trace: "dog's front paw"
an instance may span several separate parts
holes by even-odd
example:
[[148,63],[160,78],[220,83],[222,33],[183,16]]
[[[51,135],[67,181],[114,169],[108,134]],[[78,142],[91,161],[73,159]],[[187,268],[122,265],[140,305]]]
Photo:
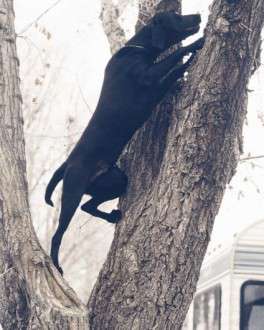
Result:
[[203,37],[194,42],[191,46],[191,52],[194,52],[199,50],[203,48],[205,41],[205,37]]
[[109,217],[108,222],[112,223],[116,223],[120,221],[122,217],[122,214],[120,210],[112,210],[112,211],[109,215]]

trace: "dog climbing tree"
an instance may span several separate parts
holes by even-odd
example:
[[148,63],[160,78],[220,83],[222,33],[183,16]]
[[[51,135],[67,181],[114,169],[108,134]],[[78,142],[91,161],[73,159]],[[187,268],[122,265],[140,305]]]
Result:
[[[0,273],[0,322],[8,329],[180,329],[195,290],[201,264],[210,236],[214,220],[219,208],[226,185],[234,173],[242,146],[242,127],[246,112],[247,84],[256,63],[255,59],[260,45],[260,34],[264,19],[264,1],[254,0],[215,0],[211,7],[211,12],[206,30],[206,41],[204,47],[195,61],[180,95],[171,95],[155,112],[152,117],[133,139],[122,156],[121,163],[130,179],[129,191],[120,204],[125,217],[117,226],[113,243],[106,262],[100,274],[87,307],[82,304],[58,273],[38,243],[31,222],[28,203],[21,98],[19,87],[18,62],[15,45],[13,0],[0,0]],[[144,21],[157,10],[179,9],[179,3],[172,0],[163,1],[156,9],[157,0],[139,0],[140,10],[140,21]]]

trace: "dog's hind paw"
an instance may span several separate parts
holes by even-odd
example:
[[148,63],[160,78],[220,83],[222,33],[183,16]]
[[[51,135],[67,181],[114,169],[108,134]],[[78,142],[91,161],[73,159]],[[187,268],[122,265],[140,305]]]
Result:
[[60,266],[56,266],[55,264],[55,266],[61,275],[62,277],[63,275],[63,270]]
[[122,212],[119,210],[111,210],[113,211],[109,214],[109,218],[106,220],[111,223],[116,223],[120,221],[122,217]]

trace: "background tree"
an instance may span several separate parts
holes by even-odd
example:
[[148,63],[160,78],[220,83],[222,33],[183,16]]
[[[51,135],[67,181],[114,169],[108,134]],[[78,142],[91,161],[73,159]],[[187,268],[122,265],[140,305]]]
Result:
[[125,33],[118,20],[120,17],[127,4],[127,1],[119,0],[116,5],[112,0],[101,0],[101,13],[100,18],[102,22],[103,26],[105,32],[108,37],[110,48],[112,53],[114,53],[126,42]]
[[28,189],[26,179],[26,167],[23,130],[23,123],[21,107],[21,96],[19,88],[18,63],[15,42],[13,0],[0,1],[0,109],[1,113],[0,120],[0,231],[1,238],[0,251],[0,267],[1,275],[0,294],[1,300],[0,321],[5,329],[85,329],[87,324],[86,309],[58,273],[40,246],[37,239],[32,226],[28,202]]
[[[129,190],[126,196],[121,202],[121,207],[125,217],[117,227],[111,248],[89,302],[91,329],[180,329],[195,290],[201,264],[209,241],[214,219],[219,209],[226,185],[234,175],[242,147],[242,127],[245,117],[247,101],[247,84],[253,70],[260,43],[260,34],[264,19],[264,1],[232,1],[218,0],[213,2],[209,19],[205,32],[206,42],[191,70],[185,85],[177,99],[160,108],[136,135],[125,151],[121,160],[122,165],[130,180]],[[153,15],[157,1],[140,1],[140,17],[143,21],[146,11]],[[174,0],[160,3],[158,10],[163,10],[175,5]]]

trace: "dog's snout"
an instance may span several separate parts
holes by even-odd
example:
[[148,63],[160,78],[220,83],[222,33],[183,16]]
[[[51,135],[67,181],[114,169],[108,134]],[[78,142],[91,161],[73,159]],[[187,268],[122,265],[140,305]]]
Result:
[[183,17],[185,21],[186,21],[188,25],[199,25],[201,22],[201,15],[199,14],[195,14],[191,15],[184,15]]
[[198,24],[201,23],[201,16],[202,15],[198,14],[193,15],[195,16]]

